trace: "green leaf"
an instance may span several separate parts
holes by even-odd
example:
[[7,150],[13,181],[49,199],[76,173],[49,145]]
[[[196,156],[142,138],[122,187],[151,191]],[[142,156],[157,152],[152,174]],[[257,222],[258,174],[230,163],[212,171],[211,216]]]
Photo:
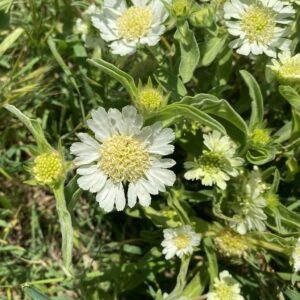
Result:
[[256,148],[256,149],[249,150],[246,155],[247,160],[253,164],[260,165],[266,164],[266,163],[271,161],[275,159],[276,153],[274,150],[275,149]]
[[16,40],[23,34],[24,30],[22,28],[18,28],[16,29],[6,37],[0,45],[0,58],[5,53],[7,49],[11,47]]
[[75,79],[71,71],[67,65],[64,61],[57,49],[54,41],[50,36],[47,41],[48,43],[48,45],[53,55],[57,62],[63,70],[64,72],[67,76],[77,92],[80,95],[79,89]]
[[211,238],[206,238],[203,240],[205,252],[208,260],[208,271],[210,278],[210,284],[212,287],[214,280],[214,279],[218,277],[218,266],[217,257],[214,248]]
[[[233,124],[238,134],[234,135],[237,136],[240,141],[241,133],[244,141],[248,135],[248,128],[246,123],[243,118],[239,115],[227,101],[223,99],[219,99],[213,95],[207,94],[198,94],[192,97],[188,96],[184,97],[179,103],[190,104],[196,107],[205,113],[213,115],[221,118],[224,123],[222,124],[225,128],[228,123]],[[229,134],[233,132],[232,130],[228,130]]]
[[169,105],[168,105],[155,114],[154,114],[146,121],[149,123],[159,120],[168,120],[172,123],[176,122],[178,118],[184,118],[199,122],[201,124],[217,130],[226,135],[226,131],[222,124],[213,118],[208,115],[208,114],[193,106],[181,103],[174,103]]
[[192,279],[187,285],[182,294],[182,296],[186,296],[189,299],[193,299],[202,294],[204,291],[208,283],[209,279],[208,273],[206,268],[202,267],[200,271],[196,273],[196,274]]
[[290,141],[294,141],[299,138],[300,138],[300,110],[292,109],[292,120],[291,137]]
[[225,43],[226,39],[224,36],[223,38],[217,37],[213,37],[207,41],[204,42],[202,47],[199,49],[201,49],[201,53],[203,53],[201,61],[201,63],[203,66],[207,66],[211,64],[216,58],[217,56],[221,51]]
[[52,299],[43,294],[37,289],[32,287],[25,287],[24,290],[26,295],[30,297],[34,300],[50,300]]
[[296,90],[289,86],[285,86],[281,85],[280,87],[279,85],[279,91],[283,98],[288,101],[291,106],[295,109],[300,112],[300,96],[297,92]]
[[264,107],[262,94],[259,86],[257,82],[253,76],[248,72],[245,70],[239,71],[242,76],[249,89],[249,93],[252,100],[251,107],[251,114],[249,127],[252,129],[256,126],[255,125],[263,122],[264,112]]
[[287,297],[287,299],[294,300],[299,300],[300,298],[300,293],[298,291],[289,289],[286,289],[284,292],[284,293]]
[[184,83],[185,83],[191,80],[194,72],[198,65],[200,58],[200,53],[197,41],[194,35],[194,33],[189,27],[188,22],[184,22],[183,24],[177,26],[177,30],[175,33],[174,38],[179,41],[181,54],[181,59],[179,67],[179,73]]
[[41,152],[54,151],[54,150],[45,138],[43,129],[41,128],[40,123],[36,120],[31,119],[29,118],[25,115],[18,109],[14,106],[9,104],[5,104],[4,107],[6,109],[15,115],[28,129],[34,137],[37,144]]
[[115,66],[101,59],[88,59],[87,62],[94,66],[98,68],[113,78],[120,82],[127,91],[133,100],[137,98],[138,91],[133,78],[128,74]]

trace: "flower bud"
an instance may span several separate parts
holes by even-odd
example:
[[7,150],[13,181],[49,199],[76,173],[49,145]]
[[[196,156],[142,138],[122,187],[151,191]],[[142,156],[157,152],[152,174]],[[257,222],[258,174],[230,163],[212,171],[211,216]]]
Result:
[[35,159],[33,169],[33,174],[37,182],[44,185],[53,185],[59,181],[64,175],[64,169],[63,162],[60,156],[56,153],[45,153],[38,155]]

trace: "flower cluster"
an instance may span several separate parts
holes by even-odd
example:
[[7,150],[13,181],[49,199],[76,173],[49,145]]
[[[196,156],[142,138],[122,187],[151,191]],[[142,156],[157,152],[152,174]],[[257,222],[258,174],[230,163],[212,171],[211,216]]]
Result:
[[201,180],[202,184],[207,186],[211,186],[215,184],[221,189],[225,189],[227,185],[226,182],[232,177],[236,177],[239,173],[238,169],[243,163],[243,159],[236,156],[237,145],[227,136],[223,136],[217,131],[213,131],[212,133],[204,135],[204,144],[208,149],[203,151],[201,156],[193,162],[186,162],[185,166],[188,170],[185,174],[185,178],[188,180]]
[[256,230],[260,231],[264,231],[266,227],[264,222],[267,218],[264,209],[267,205],[266,196],[267,186],[262,180],[260,172],[256,167],[251,173],[246,176],[242,176],[240,181],[239,179],[233,186],[233,191],[230,193],[227,205],[230,212],[231,210],[233,214],[232,219],[229,223],[230,227],[234,228],[238,232],[241,234],[245,234],[246,232]]

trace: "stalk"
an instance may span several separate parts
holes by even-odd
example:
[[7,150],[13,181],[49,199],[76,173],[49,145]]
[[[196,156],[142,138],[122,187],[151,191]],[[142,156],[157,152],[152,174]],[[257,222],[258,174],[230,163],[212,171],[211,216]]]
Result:
[[62,241],[62,255],[65,268],[68,276],[71,276],[72,253],[73,243],[73,231],[71,217],[66,205],[65,197],[64,192],[64,182],[61,182],[59,186],[53,189],[54,194],[56,199],[56,206],[60,224],[61,229]]
[[188,270],[191,257],[190,255],[188,256],[183,256],[181,260],[181,265],[179,273],[177,277],[177,280],[176,285],[174,289],[166,299],[167,300],[178,300],[182,293],[186,285],[186,278]]

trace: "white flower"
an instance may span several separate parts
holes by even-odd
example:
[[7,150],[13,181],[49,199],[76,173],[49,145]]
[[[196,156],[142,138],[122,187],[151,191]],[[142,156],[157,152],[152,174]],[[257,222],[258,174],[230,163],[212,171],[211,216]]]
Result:
[[167,19],[168,15],[162,0],[132,0],[133,5],[128,8],[125,0],[104,0],[103,9],[102,13],[98,14],[92,16],[93,25],[99,30],[102,38],[109,43],[113,54],[126,55],[135,53],[138,44],[145,44],[151,46],[156,45],[159,41],[161,36],[165,30],[165,26],[161,24]]
[[285,26],[293,21],[289,18],[295,15],[295,11],[291,5],[287,5],[283,2],[279,0],[247,0],[243,1],[237,0],[232,0],[224,4],[224,18],[230,20],[226,22],[230,34],[237,37],[237,38],[230,43],[230,47],[237,49],[237,53],[244,55],[248,55],[251,53],[254,55],[259,55],[264,53],[271,57],[276,57],[276,48],[282,50],[286,50],[289,48],[291,41],[286,38],[289,33],[289,29]]
[[207,300],[244,300],[244,297],[240,295],[240,285],[234,281],[228,271],[223,271],[219,274],[219,278],[215,278],[213,286],[214,286],[213,291],[208,293],[207,298]]
[[294,249],[292,256],[293,256],[294,266],[294,271],[297,272],[300,270],[300,238],[298,238],[297,242]]
[[75,165],[80,167],[76,172],[81,175],[78,181],[78,185],[83,189],[97,194],[96,199],[102,209],[108,212],[112,211],[115,205],[118,211],[123,210],[126,204],[126,200],[124,188],[125,186],[128,202],[128,206],[133,207],[136,203],[138,198],[140,204],[145,207],[150,205],[151,201],[151,195],[156,195],[160,192],[165,190],[165,186],[173,186],[175,179],[175,173],[167,169],[174,165],[175,161],[171,159],[163,159],[162,156],[171,154],[174,150],[174,146],[169,144],[174,140],[174,132],[169,128],[163,128],[161,123],[156,123],[150,126],[142,128],[143,122],[141,117],[133,106],[125,106],[120,113],[118,109],[109,109],[107,113],[104,108],[99,108],[91,112],[92,118],[87,121],[88,126],[94,133],[97,140],[85,133],[79,133],[78,136],[81,141],[72,144],[71,149],[71,153],[77,156],[74,161]]
[[85,43],[86,48],[91,48],[100,47],[103,43],[99,33],[94,30],[91,23],[91,17],[92,15],[100,12],[98,8],[93,4],[89,6],[87,10],[83,13],[82,18],[78,18],[76,21],[75,29],[75,33],[80,34],[82,39]]
[[236,186],[236,194],[229,195],[234,199],[231,202],[230,199],[228,204],[234,212],[233,220],[229,222],[230,227],[234,228],[238,232],[241,234],[245,234],[248,231],[258,230],[259,231],[264,231],[266,227],[264,221],[268,218],[264,212],[264,208],[268,205],[265,198],[265,193],[267,189],[266,184],[262,181],[260,171],[256,168],[249,174],[251,175],[245,177],[242,182],[238,182]]
[[186,172],[184,176],[188,180],[201,180],[202,184],[208,186],[215,184],[221,189],[225,189],[227,185],[226,183],[230,178],[230,176],[235,177],[239,174],[237,168],[243,164],[244,160],[240,157],[236,157],[235,154],[237,147],[235,143],[227,136],[222,136],[218,131],[214,131],[211,133],[203,136],[205,146],[209,149],[203,151],[201,156],[194,162],[186,162],[185,167],[190,170]]
[[200,243],[201,238],[199,234],[196,233],[190,225],[186,225],[176,228],[172,228],[164,229],[163,234],[164,232],[164,239],[161,244],[163,247],[163,253],[166,257],[166,259],[170,259],[176,255],[180,258],[187,254],[191,255],[193,252],[193,247],[198,246]]
[[274,71],[280,82],[284,84],[295,83],[299,83],[300,81],[300,54],[297,54],[293,56],[292,57],[290,51],[286,51],[284,52],[279,54],[278,56],[278,60],[273,59],[272,61],[273,65],[269,65],[270,68]]

